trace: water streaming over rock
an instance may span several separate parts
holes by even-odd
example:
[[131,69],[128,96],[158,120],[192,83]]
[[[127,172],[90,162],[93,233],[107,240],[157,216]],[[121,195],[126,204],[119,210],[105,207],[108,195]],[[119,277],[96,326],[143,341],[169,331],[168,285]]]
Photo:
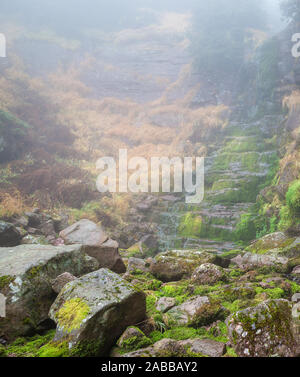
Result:
[[185,204],[184,196],[175,197],[171,200],[167,200],[162,197],[156,209],[157,213],[158,235],[161,249],[209,249],[219,253],[230,250],[240,248],[235,242],[235,231],[242,214],[247,212],[251,206],[255,203],[256,197],[271,175],[271,169],[277,161],[276,143],[274,137],[278,130],[283,119],[279,116],[267,116],[258,121],[246,123],[235,122],[229,125],[220,136],[220,140],[207,156],[205,163],[205,199],[200,205],[191,205]]

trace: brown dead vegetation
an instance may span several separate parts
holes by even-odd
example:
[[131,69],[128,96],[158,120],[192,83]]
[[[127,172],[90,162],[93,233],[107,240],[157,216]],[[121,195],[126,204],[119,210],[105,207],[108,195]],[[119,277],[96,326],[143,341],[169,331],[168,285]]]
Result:
[[[191,108],[190,103],[199,88],[198,84],[180,96],[175,93],[191,75],[191,65],[184,66],[175,82],[164,81],[165,89],[163,95],[154,101],[141,104],[128,99],[106,98],[92,98],[90,89],[84,82],[82,77],[85,69],[93,69],[94,61],[88,57],[76,67],[61,68],[45,77],[33,78],[28,74],[20,58],[11,55],[11,64],[0,78],[0,108],[12,113],[31,125],[30,136],[33,144],[28,146],[27,155],[22,160],[13,162],[16,174],[11,180],[12,188],[16,188],[24,198],[32,197],[39,202],[42,207],[57,203],[79,209],[84,203],[100,195],[95,190],[95,177],[80,167],[87,161],[94,165],[98,157],[108,155],[117,157],[119,148],[127,148],[129,157],[138,156],[149,158],[153,156],[181,156],[185,153],[194,153],[205,150],[203,135],[225,126],[228,109],[223,105]],[[116,205],[109,203],[113,207],[118,207],[118,211],[126,213],[128,209],[124,203]],[[190,139],[197,138],[197,150],[191,148]]]
[[7,220],[17,215],[21,215],[28,207],[25,203],[23,198],[20,192],[18,191],[14,191],[13,193],[1,192],[0,193],[0,217]]

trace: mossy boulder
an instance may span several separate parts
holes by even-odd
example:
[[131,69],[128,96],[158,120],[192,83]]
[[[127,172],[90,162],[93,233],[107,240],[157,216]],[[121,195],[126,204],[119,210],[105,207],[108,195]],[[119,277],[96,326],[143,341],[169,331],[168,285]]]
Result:
[[255,285],[250,283],[241,283],[239,284],[234,284],[222,286],[221,290],[220,291],[220,297],[225,301],[229,302],[233,302],[237,300],[247,301],[248,300],[254,299],[256,293],[255,289]]
[[143,259],[138,258],[130,257],[128,261],[127,272],[130,273],[134,273],[138,271],[141,271],[146,273],[149,272],[149,263]]
[[293,237],[289,237],[282,232],[275,232],[277,233],[272,233],[265,236],[251,244],[246,250],[247,251],[257,254],[266,254],[270,255],[286,257],[291,258],[300,256],[300,238]]
[[270,234],[269,234],[259,239],[251,244],[246,250],[255,253],[264,254],[268,252],[270,250],[280,248],[286,245],[288,241],[288,237],[282,232],[278,232]]
[[162,281],[167,282],[174,281],[178,281],[185,278],[190,278],[192,274],[196,267],[204,263],[211,263],[225,267],[229,265],[229,260],[224,259],[212,253],[207,252],[203,251],[187,250],[175,250],[162,253],[158,254],[152,261],[150,268],[150,272],[157,278]]
[[41,245],[20,245],[20,246],[9,248],[0,248],[0,292],[6,296],[6,317],[0,321],[0,333],[10,340],[16,337],[38,329],[43,328],[43,324],[48,318],[49,309],[55,298],[55,294],[52,289],[52,281],[59,275],[65,272],[68,272],[75,276],[79,276],[95,270],[99,268],[98,262],[84,253],[82,246],[78,245],[57,247]]
[[283,299],[265,301],[255,307],[251,307],[235,313],[227,319],[228,330],[230,341],[239,357],[264,357],[277,356],[288,357],[295,356],[296,348],[296,341],[293,333],[292,322],[291,303]]
[[273,250],[271,250],[267,253],[271,255],[276,255],[291,258],[300,258],[300,238],[298,237],[299,238],[295,238],[289,239],[289,240],[285,246],[279,249]]
[[145,294],[127,282],[118,275],[106,269],[101,269],[73,281],[64,286],[64,287],[51,307],[49,314],[50,318],[57,323],[57,328],[53,343],[58,344],[67,343],[71,354],[79,356],[104,356],[109,354],[110,349],[127,327],[139,323],[145,318],[146,308],[146,301]]
[[181,340],[178,341],[173,339],[164,338],[164,339],[157,341],[153,346],[123,355],[125,357],[202,357],[206,356],[213,357],[220,357],[224,355],[226,351],[226,347],[224,343],[222,343],[209,339],[201,339],[197,338],[193,339]]
[[200,285],[213,285],[218,282],[221,281],[225,281],[227,280],[227,276],[224,270],[220,267],[210,263],[206,263],[201,265],[193,272],[192,278],[191,278],[193,283]]
[[128,327],[119,339],[117,343],[118,346],[121,350],[121,352],[125,351],[126,352],[132,351],[147,347],[151,345],[152,341],[147,337],[145,335],[139,328],[135,327],[131,326],[133,327]]
[[256,268],[268,267],[274,271],[285,272],[288,268],[289,259],[285,257],[281,257],[273,255],[264,254],[262,255],[258,254],[254,254],[250,252],[245,253],[240,255],[232,259],[231,258],[231,263],[235,264],[241,269],[246,270],[250,270]]
[[206,325],[212,323],[217,320],[224,318],[226,311],[219,303],[214,301],[206,296],[196,296],[178,306],[172,308],[165,314],[164,319],[165,323],[169,326],[189,326],[198,327]]

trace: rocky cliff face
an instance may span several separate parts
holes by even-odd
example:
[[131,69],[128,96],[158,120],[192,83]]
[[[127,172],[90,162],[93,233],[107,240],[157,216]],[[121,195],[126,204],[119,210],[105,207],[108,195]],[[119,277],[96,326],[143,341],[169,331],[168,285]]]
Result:
[[252,68],[253,72],[248,78],[245,90],[241,91],[231,104],[231,114],[225,127],[218,135],[217,139],[208,139],[206,157],[205,185],[206,189],[204,202],[199,206],[185,206],[179,202],[169,204],[166,212],[161,217],[162,238],[166,246],[191,248],[208,247],[221,251],[237,248],[235,242],[242,243],[276,230],[289,230],[295,234],[299,228],[296,213],[288,203],[288,196],[296,195],[296,182],[299,177],[298,161],[298,140],[299,88],[297,78],[298,67],[290,51],[290,36],[295,30],[294,25],[290,25],[286,30],[263,45],[252,61],[245,63],[245,70]]

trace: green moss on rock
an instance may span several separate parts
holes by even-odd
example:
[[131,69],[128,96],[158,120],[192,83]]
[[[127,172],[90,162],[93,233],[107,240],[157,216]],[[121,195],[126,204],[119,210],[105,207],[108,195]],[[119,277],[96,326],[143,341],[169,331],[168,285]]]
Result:
[[191,212],[187,212],[182,218],[178,229],[179,233],[182,237],[191,237],[196,238],[200,236],[201,232],[202,222],[202,218],[196,214]]
[[78,298],[72,298],[64,303],[61,309],[57,312],[56,316],[59,326],[64,328],[65,331],[70,332],[74,330],[79,329],[83,320],[87,317],[90,311],[89,307],[82,299]]
[[228,320],[230,338],[235,350],[239,356],[263,357],[264,356],[293,356],[295,349],[295,342],[292,330],[291,307],[288,301],[280,299],[281,300],[272,300],[266,301],[259,305],[253,308],[248,308],[232,315]]
[[11,355],[19,357],[28,357],[49,356],[47,355],[42,355],[41,350],[52,340],[54,336],[55,330],[52,330],[43,335],[36,335],[30,338],[18,338],[12,343],[6,347],[3,348],[3,356],[9,356]]
[[150,346],[153,342],[147,337],[145,335],[140,329],[134,326],[131,327],[127,328],[127,329],[118,341],[117,343],[120,348],[120,353],[127,353],[125,352],[133,351]]
[[300,180],[297,180],[290,185],[286,195],[286,201],[289,208],[291,212],[294,216],[300,217]]
[[7,286],[12,282],[13,282],[15,278],[12,276],[6,275],[4,276],[0,276],[0,290],[4,289]]

